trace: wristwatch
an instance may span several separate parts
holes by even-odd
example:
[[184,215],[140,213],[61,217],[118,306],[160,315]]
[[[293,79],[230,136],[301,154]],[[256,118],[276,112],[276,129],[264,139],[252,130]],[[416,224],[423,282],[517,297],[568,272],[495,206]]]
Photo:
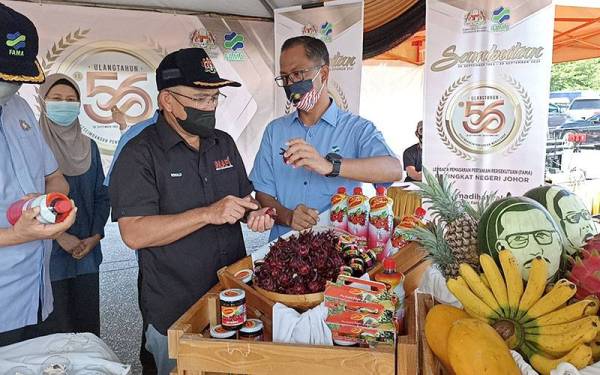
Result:
[[333,168],[332,172],[326,175],[326,177],[338,177],[340,173],[342,158],[343,157],[338,154],[334,153],[328,153],[325,157],[325,159],[331,163],[332,163],[333,167]]

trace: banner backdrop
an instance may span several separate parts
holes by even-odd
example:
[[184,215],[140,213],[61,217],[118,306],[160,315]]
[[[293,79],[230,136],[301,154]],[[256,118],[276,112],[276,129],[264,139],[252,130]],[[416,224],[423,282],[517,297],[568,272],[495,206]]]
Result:
[[[6,5],[28,16],[36,25],[40,39],[39,60],[47,75],[59,72],[74,78],[81,88],[82,111],[80,116],[83,132],[98,143],[107,165],[123,130],[117,122],[117,114],[123,113],[126,125],[130,126],[151,117],[157,108],[156,96],[155,69],[166,54],[181,48],[202,47],[207,50],[221,76],[241,82],[242,88],[223,88],[222,92],[228,96],[217,109],[217,128],[226,131],[236,140],[247,168],[251,167],[265,126],[273,116],[273,84],[261,84],[260,77],[273,77],[273,23],[269,22],[212,16],[192,16],[62,5],[37,4],[24,2],[4,1]],[[25,85],[20,93],[38,111],[37,86]]]
[[551,0],[492,0],[480,1],[458,0],[427,0],[427,40],[425,82],[424,129],[424,165],[431,170],[446,173],[467,200],[475,200],[486,191],[517,195],[543,183],[547,122],[547,104],[549,93],[554,11]]
[[[330,76],[328,88],[329,94],[342,109],[359,114],[362,62],[363,30],[363,0],[339,0],[325,2],[323,6],[304,9],[300,6],[276,9],[274,17],[275,27],[275,71],[279,72],[279,60],[281,47],[286,40],[292,37],[306,35],[321,39],[326,43],[330,56]],[[283,89],[279,88],[275,96],[275,115],[280,116],[289,113],[294,109],[286,98]]]

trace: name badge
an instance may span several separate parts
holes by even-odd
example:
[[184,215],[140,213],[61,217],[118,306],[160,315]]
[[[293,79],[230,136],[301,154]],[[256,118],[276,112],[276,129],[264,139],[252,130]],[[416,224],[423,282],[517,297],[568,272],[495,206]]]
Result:
[[229,156],[225,159],[219,160],[215,160],[214,163],[216,171],[219,171],[231,168],[233,168],[233,166],[230,160]]

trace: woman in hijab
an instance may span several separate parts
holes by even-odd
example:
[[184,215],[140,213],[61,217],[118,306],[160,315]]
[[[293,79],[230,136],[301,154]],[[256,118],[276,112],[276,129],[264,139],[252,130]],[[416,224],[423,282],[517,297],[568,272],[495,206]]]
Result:
[[109,199],[107,189],[103,184],[104,177],[99,150],[95,142],[83,134],[78,118],[80,111],[80,91],[76,82],[69,77],[61,74],[54,74],[47,77],[46,81],[40,88],[39,93],[41,113],[39,123],[43,134],[57,161],[60,169],[70,186],[70,197],[79,208],[75,224],[69,230],[54,241],[50,264],[50,272],[54,297],[54,311],[45,323],[47,333],[70,332],[90,332],[99,336],[99,266],[102,261],[102,255],[100,241],[104,234],[104,229],[109,213]]

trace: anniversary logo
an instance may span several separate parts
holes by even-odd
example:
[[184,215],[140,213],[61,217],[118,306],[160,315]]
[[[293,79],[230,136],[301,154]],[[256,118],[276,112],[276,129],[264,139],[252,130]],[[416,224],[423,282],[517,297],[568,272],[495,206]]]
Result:
[[86,39],[91,30],[82,30],[78,29],[65,35],[53,43],[46,53],[41,54],[40,64],[46,73],[55,72],[70,76],[78,82],[82,94],[81,101],[83,109],[80,118],[83,133],[97,142],[101,151],[106,154],[111,154],[115,149],[124,126],[137,123],[151,117],[155,107],[156,89],[154,81],[154,70],[166,51],[150,39],[146,39],[148,47],[113,41],[96,41],[89,43]]

